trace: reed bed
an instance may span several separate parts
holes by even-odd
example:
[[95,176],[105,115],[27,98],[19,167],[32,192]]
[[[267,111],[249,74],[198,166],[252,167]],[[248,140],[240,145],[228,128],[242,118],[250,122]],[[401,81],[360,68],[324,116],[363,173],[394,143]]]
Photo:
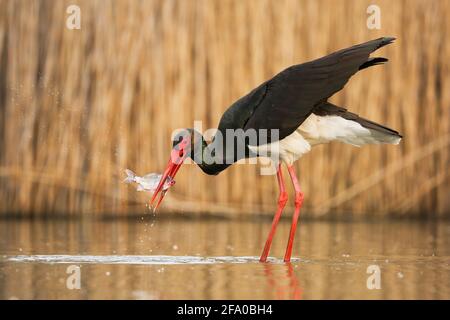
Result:
[[[238,98],[285,67],[321,56],[341,48],[385,35],[398,37],[395,44],[379,51],[391,60],[386,66],[365,70],[353,78],[342,92],[333,97],[332,101],[364,116],[399,130],[405,137],[399,146],[370,146],[359,149],[338,144],[319,146],[298,162],[298,170],[306,198],[303,211],[306,216],[331,218],[401,216],[448,217],[450,213],[449,191],[450,103],[450,56],[449,29],[450,1],[376,1],[381,9],[381,30],[370,30],[366,27],[367,9],[372,1],[300,1],[288,0],[204,1],[200,0],[180,1],[76,1],[81,9],[81,30],[66,29],[67,8],[73,1],[0,1],[0,213],[11,214],[56,215],[60,214],[81,215],[145,213],[148,197],[121,183],[124,168],[131,168],[141,174],[162,171],[169,157],[171,132],[177,128],[192,127],[195,120],[202,120],[204,129],[216,127],[223,111]],[[253,165],[236,165],[215,177],[206,176],[194,165],[185,165],[161,210],[227,214],[231,216],[250,214],[271,215],[276,201],[277,187],[274,176],[260,176],[258,167]]]

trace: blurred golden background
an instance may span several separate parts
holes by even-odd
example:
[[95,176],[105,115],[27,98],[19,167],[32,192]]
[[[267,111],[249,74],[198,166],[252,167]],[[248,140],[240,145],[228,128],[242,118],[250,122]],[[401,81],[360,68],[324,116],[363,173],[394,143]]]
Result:
[[[336,50],[382,36],[396,36],[396,42],[377,53],[390,59],[389,64],[364,70],[352,78],[344,90],[333,97],[332,101],[366,117],[400,131],[405,136],[399,146],[367,146],[361,149],[337,143],[318,147],[298,162],[298,171],[305,198],[302,217],[345,218],[393,216],[410,217],[450,217],[449,147],[450,143],[450,54],[449,31],[450,1],[323,1],[271,0],[221,1],[192,0],[186,1],[54,1],[0,1],[0,211],[2,215],[123,215],[146,212],[145,204],[149,197],[122,183],[125,167],[142,174],[162,171],[169,157],[171,133],[174,129],[193,126],[194,120],[202,120],[204,129],[216,127],[224,110],[238,98],[286,67],[323,56]],[[275,176],[261,176],[257,165],[235,165],[216,177],[205,176],[196,165],[185,165],[161,209],[166,212],[183,211],[190,214],[251,215],[273,215],[278,192]],[[81,30],[66,29],[67,8],[72,3],[81,8]],[[367,29],[367,6],[375,4],[381,8],[381,30]]]

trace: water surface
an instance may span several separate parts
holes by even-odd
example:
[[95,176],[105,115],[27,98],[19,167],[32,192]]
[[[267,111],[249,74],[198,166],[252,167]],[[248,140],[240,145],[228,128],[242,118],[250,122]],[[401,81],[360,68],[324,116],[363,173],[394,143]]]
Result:
[[[249,299],[450,299],[450,223],[404,222],[352,223],[302,222],[298,230],[292,263],[285,264],[282,260],[289,230],[289,221],[281,221],[274,242],[269,263],[262,264],[257,261],[271,222],[263,221],[161,219],[148,217],[117,221],[85,220],[75,221],[53,220],[46,221],[0,220],[0,299]],[[373,266],[380,270],[380,289],[367,287],[367,281]],[[69,289],[66,282],[74,267],[79,267],[80,289]]]

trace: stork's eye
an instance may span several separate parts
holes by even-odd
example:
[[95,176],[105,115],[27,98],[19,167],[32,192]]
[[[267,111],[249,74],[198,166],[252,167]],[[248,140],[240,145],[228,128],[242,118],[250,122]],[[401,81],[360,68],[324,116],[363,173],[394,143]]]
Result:
[[179,152],[179,156],[182,157],[184,153],[183,149],[182,148]]

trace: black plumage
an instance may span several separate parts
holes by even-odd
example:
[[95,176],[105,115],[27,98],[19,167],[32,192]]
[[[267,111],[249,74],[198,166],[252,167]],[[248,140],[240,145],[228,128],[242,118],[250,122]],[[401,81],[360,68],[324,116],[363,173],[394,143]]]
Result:
[[[343,49],[319,59],[287,68],[269,80],[265,82],[237,101],[224,113],[219,124],[219,130],[243,128],[244,130],[251,129],[279,129],[278,137],[280,140],[294,132],[311,113],[326,102],[328,98],[342,89],[352,75],[362,69],[385,62],[386,58],[370,58],[369,55],[376,50],[392,42],[396,38],[390,37],[384,37]],[[269,135],[268,142],[274,141]]]
[[[215,136],[209,146],[205,141],[200,133],[188,128],[190,136],[194,137],[192,142],[194,146],[191,157],[197,156],[197,162],[204,172],[208,174],[217,174],[238,160],[258,156],[248,146],[256,146],[284,139],[291,134],[312,114],[320,116],[334,115],[357,122],[364,127],[385,134],[402,138],[398,132],[389,128],[358,116],[344,108],[336,106],[328,102],[328,98],[343,88],[353,74],[363,69],[384,63],[389,60],[382,57],[369,57],[372,52],[392,42],[396,38],[390,37],[383,37],[347,48],[315,60],[287,68],[259,86],[235,102],[226,110],[221,119],[218,128],[219,139]],[[266,129],[267,136],[263,138],[258,134],[256,141],[249,140],[247,134],[251,129],[258,130]],[[235,130],[232,137],[227,135],[228,129]],[[271,136],[272,129],[278,130],[277,135]],[[244,148],[245,152],[235,152]]]

